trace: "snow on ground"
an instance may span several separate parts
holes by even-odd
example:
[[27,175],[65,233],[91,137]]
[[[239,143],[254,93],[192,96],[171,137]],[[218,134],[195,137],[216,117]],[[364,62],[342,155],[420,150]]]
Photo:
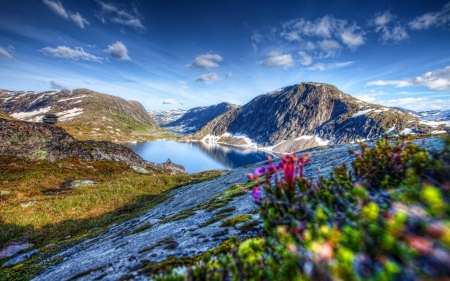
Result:
[[324,146],[329,144],[328,143],[331,141],[324,139],[319,138],[321,137],[315,136],[315,140],[320,146]]
[[383,109],[374,110],[374,112],[378,112],[377,113],[389,111],[389,108],[381,108]]
[[58,117],[59,115],[58,121],[68,121],[73,119],[73,117],[77,116],[83,113],[83,109],[81,108],[75,108],[68,110],[57,113],[56,114]]
[[15,118],[20,120],[24,120],[39,114],[43,114],[46,113],[52,109],[52,107],[48,106],[50,107],[41,108],[41,109],[28,112],[19,112],[11,114],[11,116]]
[[438,130],[430,132],[433,134],[441,134],[448,133],[444,130],[439,130],[437,131]]
[[388,134],[394,131],[396,128],[395,123],[393,126],[386,131],[386,134]]
[[73,102],[73,104],[82,102],[81,98],[80,100]]
[[369,109],[361,111],[360,111],[356,113],[352,116],[350,117],[352,118],[367,114],[369,112],[373,110],[374,109]]
[[314,137],[315,136],[311,136],[305,135],[307,136],[301,136],[293,140],[300,140],[304,139],[308,140]]
[[230,133],[226,132],[220,136],[209,135],[209,134],[202,138],[204,139],[200,140],[203,142],[216,143],[222,143],[217,141],[223,137],[227,137],[240,138],[244,139],[245,145],[236,145],[234,146],[253,148],[257,148],[257,144],[255,143],[249,138],[245,135],[240,133],[238,133],[234,135]]
[[450,121],[422,121],[419,123],[423,124],[428,125],[432,127],[436,127],[440,125],[443,125],[450,126]]
[[408,128],[403,129],[400,133],[400,135],[405,135],[414,134],[416,133],[413,133],[412,129]]
[[61,102],[69,100],[77,99],[82,98],[87,96],[85,95],[80,96],[71,98],[69,98],[60,100],[57,102]]

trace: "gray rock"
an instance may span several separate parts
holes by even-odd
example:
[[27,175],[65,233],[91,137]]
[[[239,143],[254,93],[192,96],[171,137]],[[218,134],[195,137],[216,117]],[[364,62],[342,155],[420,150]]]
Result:
[[3,248],[0,252],[0,258],[11,257],[20,252],[24,250],[33,246],[34,246],[34,244],[28,243],[13,243]]
[[95,182],[91,180],[76,180],[67,183],[62,186],[61,189],[68,188],[72,188],[85,185],[95,185]]
[[142,174],[148,174],[149,172],[145,169],[141,167],[137,166],[132,166],[131,168],[137,172],[137,173]]
[[4,196],[12,194],[12,192],[10,191],[1,190],[0,193],[1,196]]
[[1,266],[4,267],[10,267],[26,261],[27,260],[33,255],[39,252],[38,248],[30,251],[20,255],[8,261]]
[[37,201],[30,201],[25,203],[19,204],[22,206],[20,207],[26,208],[31,206],[37,204]]

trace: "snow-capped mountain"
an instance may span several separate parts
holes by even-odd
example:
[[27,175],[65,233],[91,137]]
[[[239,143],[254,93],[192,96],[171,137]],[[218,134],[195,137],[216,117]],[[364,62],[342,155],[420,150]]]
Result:
[[148,111],[148,113],[155,121],[159,126],[162,126],[179,119],[180,118],[187,112],[187,110],[179,109],[172,109],[174,110],[164,111],[156,111],[158,110],[152,111]]

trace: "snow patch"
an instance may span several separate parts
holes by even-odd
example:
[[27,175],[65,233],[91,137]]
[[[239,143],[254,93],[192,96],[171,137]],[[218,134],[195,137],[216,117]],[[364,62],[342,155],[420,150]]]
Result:
[[422,121],[419,123],[423,124],[428,125],[432,127],[436,127],[440,125],[443,125],[450,126],[450,121]]
[[61,113],[56,113],[57,116],[59,116],[58,121],[68,121],[73,119],[73,117],[77,116],[83,113],[83,109],[81,108],[74,108],[69,110],[68,110],[60,112]]
[[413,133],[412,129],[408,128],[403,129],[400,133],[400,135],[405,135],[414,134],[416,133]]
[[57,102],[61,102],[69,100],[77,99],[82,98],[87,96],[85,95],[80,96],[71,98],[69,98],[60,100]]
[[448,133],[444,130],[436,130],[431,132],[433,134],[441,134]]
[[394,131],[396,128],[395,123],[393,126],[386,131],[386,134],[388,134]]
[[363,115],[364,115],[373,110],[374,109],[368,109],[366,110],[360,111],[351,116],[351,118],[357,117]]
[[17,119],[22,120],[32,117],[39,114],[43,114],[46,113],[52,109],[52,107],[48,106],[50,107],[47,107],[32,111],[28,112],[19,112],[11,114],[11,116]]

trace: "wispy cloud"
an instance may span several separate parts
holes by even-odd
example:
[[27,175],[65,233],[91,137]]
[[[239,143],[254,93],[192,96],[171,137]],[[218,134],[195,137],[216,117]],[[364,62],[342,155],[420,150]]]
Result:
[[233,73],[232,72],[228,72],[226,75],[226,79],[228,79],[232,77],[233,75]]
[[89,25],[89,22],[85,19],[84,19],[78,11],[74,13],[65,9],[60,1],[54,0],[42,0],[42,2],[48,6],[54,13],[63,18],[67,20],[73,21],[77,26],[81,28],[85,28],[85,25]]
[[131,60],[131,59],[128,54],[128,50],[125,45],[121,42],[118,41],[108,46],[104,51],[104,52],[109,54],[110,55],[114,58],[118,60]]
[[450,21],[450,2],[448,2],[441,11],[435,12],[430,12],[423,15],[415,18],[415,19],[408,23],[411,29],[418,30],[422,30],[430,28],[430,27],[443,26],[447,25]]
[[62,84],[57,82],[53,80],[51,80],[49,84],[50,84],[50,88],[53,89],[59,90],[66,89],[67,89],[67,87],[63,85]]
[[223,57],[221,55],[208,53],[208,54],[199,55],[199,56],[195,58],[194,62],[186,66],[190,68],[197,69],[202,69],[207,70],[218,67],[220,65],[217,63],[223,61]]
[[132,27],[140,31],[145,31],[146,29],[144,26],[142,21],[144,18],[139,12],[135,3],[131,3],[131,8],[126,7],[125,5],[121,5],[114,3],[109,3],[98,0],[95,1],[100,5],[100,10],[95,14],[100,21],[105,24],[109,22],[120,25]]
[[374,26],[376,32],[380,34],[380,41],[384,44],[392,42],[397,44],[409,38],[409,36],[404,27],[398,21],[394,22],[397,16],[390,13],[390,11],[386,11],[382,13],[378,13],[369,21],[369,25]]
[[294,66],[294,61],[291,55],[292,54],[284,54],[278,51],[272,51],[267,54],[267,59],[264,60],[259,62],[260,65],[264,67],[270,67],[268,68],[278,67],[282,67],[286,69]]
[[421,86],[425,86],[431,90],[446,91],[450,91],[450,66],[429,72],[428,72],[420,76],[410,78],[406,78],[399,80],[380,80],[368,82],[366,85],[369,86],[384,86],[391,85],[399,88],[404,87]]
[[447,110],[450,106],[450,99],[436,98],[429,98],[425,97],[413,98],[412,97],[395,99],[380,99],[375,96],[366,94],[366,95],[355,96],[359,99],[371,103],[379,104],[390,107],[399,107],[408,109],[413,110],[418,112],[428,110]]
[[177,102],[173,99],[167,99],[163,101],[162,104],[177,104]]
[[13,46],[9,45],[8,47],[4,48],[0,46],[0,58],[2,58],[8,60],[14,60],[12,53],[13,52],[15,48]]
[[195,81],[196,82],[212,82],[218,79],[218,74],[216,73],[210,73],[208,74],[204,74],[198,77]]
[[299,60],[302,65],[310,65],[313,61],[312,57],[307,54],[303,51],[299,51],[298,53],[300,57],[300,60]]
[[181,104],[179,105],[184,105],[188,103],[184,101],[183,101],[178,102]]
[[353,65],[355,63],[352,61],[348,61],[350,62],[334,63],[326,63],[328,64],[322,63],[318,63],[313,65],[309,67],[307,67],[308,70],[317,71],[323,71],[331,69],[346,67]]
[[77,61],[80,60],[91,61],[100,62],[105,61],[103,57],[96,56],[86,52],[80,47],[76,47],[73,49],[69,47],[65,46],[59,46],[56,48],[46,47],[41,49],[40,51],[47,55],[49,55],[55,57],[68,59]]

